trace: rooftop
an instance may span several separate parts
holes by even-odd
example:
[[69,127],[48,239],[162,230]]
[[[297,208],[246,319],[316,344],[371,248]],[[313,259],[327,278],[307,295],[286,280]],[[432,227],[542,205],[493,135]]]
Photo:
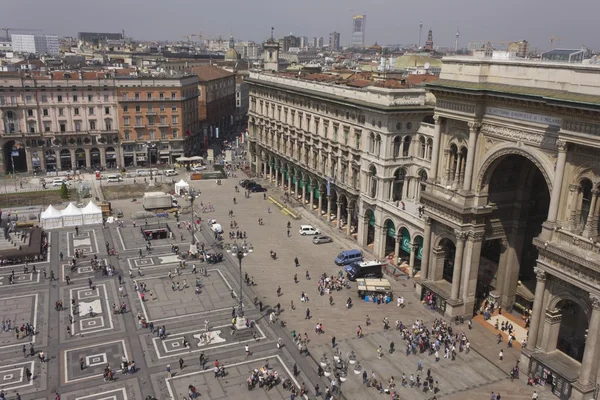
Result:
[[220,79],[228,77],[235,75],[235,74],[215,65],[203,65],[201,66],[195,66],[190,69],[191,73],[197,75],[201,83]]

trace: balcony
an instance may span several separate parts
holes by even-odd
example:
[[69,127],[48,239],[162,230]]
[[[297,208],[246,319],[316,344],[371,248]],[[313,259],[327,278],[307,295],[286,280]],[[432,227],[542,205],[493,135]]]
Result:
[[158,125],[156,126],[161,127],[167,127],[167,129],[170,125],[168,123],[164,122],[160,122],[156,124]]
[[18,131],[14,131],[10,132],[6,131],[5,132],[0,135],[0,136],[5,137],[21,137],[24,133],[25,132]]
[[135,125],[134,123],[134,128],[137,129],[142,129],[146,127],[146,125],[142,124],[140,124],[136,123]]
[[146,111],[145,115],[146,114],[148,116],[156,116],[157,114],[157,112],[155,111]]

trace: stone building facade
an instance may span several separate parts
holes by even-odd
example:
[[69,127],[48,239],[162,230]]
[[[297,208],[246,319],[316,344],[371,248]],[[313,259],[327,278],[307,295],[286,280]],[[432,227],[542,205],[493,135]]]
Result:
[[417,291],[423,295],[434,295],[438,309],[447,315],[473,315],[486,300],[506,309],[532,315],[528,343],[523,352],[522,370],[528,367],[531,374],[544,377],[550,372],[554,378],[554,392],[561,398],[588,399],[596,383],[600,383],[598,367],[598,336],[600,332],[600,252],[598,222],[600,211],[600,150],[598,144],[600,132],[600,86],[597,66],[467,58],[445,58],[440,79],[427,85],[436,98],[433,156],[426,191],[420,195],[425,208],[424,244],[422,267]]
[[[253,171],[268,177],[286,190],[292,200],[298,202],[355,238],[360,245],[370,249],[378,257],[390,256],[394,261],[403,258],[414,266],[420,264],[423,233],[423,221],[416,213],[414,205],[419,201],[424,183],[427,179],[433,143],[432,107],[425,105],[425,91],[421,89],[398,88],[391,89],[374,85],[358,88],[332,82],[330,78],[321,74],[300,79],[278,74],[252,72],[246,81],[250,87],[249,126],[249,149]],[[413,214],[408,211],[408,205],[412,205]]]

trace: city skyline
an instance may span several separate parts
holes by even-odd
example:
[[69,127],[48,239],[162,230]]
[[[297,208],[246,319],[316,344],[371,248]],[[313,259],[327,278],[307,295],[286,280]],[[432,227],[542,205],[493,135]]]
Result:
[[[418,44],[419,22],[423,21],[424,32],[432,28],[435,45],[453,48],[457,26],[461,26],[460,47],[465,48],[470,41],[487,41],[506,42],[526,39],[541,51],[550,49],[550,37],[557,37],[554,46],[564,48],[599,47],[594,30],[594,16],[600,9],[600,5],[589,0],[577,0],[579,13],[573,13],[573,3],[535,0],[525,3],[513,0],[488,5],[469,0],[456,0],[450,3],[437,0],[434,8],[431,3],[389,4],[381,0],[366,5],[355,0],[342,2],[336,1],[326,3],[307,0],[301,9],[291,11],[287,8],[262,6],[260,0],[249,3],[218,2],[210,4],[190,4],[180,0],[168,2],[131,0],[114,7],[105,3],[83,3],[72,0],[53,0],[41,3],[33,0],[5,3],[3,26],[42,29],[44,33],[76,37],[79,31],[125,32],[126,36],[139,40],[181,40],[185,35],[202,33],[204,37],[228,37],[231,32],[236,38],[260,42],[269,37],[270,27],[274,25],[277,38],[292,33],[296,36],[325,37],[332,31],[340,32],[342,46],[350,45],[353,15],[365,13],[370,21],[365,45],[380,44]],[[68,23],[59,19],[57,10],[69,10]],[[219,15],[226,17],[230,26],[224,25]],[[436,10],[435,15],[431,15],[432,8]]]

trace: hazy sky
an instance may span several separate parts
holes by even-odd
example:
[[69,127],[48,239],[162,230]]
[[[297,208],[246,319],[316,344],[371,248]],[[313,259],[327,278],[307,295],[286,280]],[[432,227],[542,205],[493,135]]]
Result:
[[75,36],[80,31],[112,32],[124,29],[129,38],[154,40],[179,40],[184,35],[200,33],[206,37],[227,36],[232,32],[236,39],[262,41],[268,37],[273,25],[277,37],[292,33],[299,36],[324,36],[327,43],[329,31],[340,31],[342,45],[350,42],[352,14],[367,13],[367,43],[417,43],[419,39],[419,22],[423,21],[422,45],[425,41],[428,29],[432,27],[435,45],[453,46],[457,26],[460,26],[460,47],[466,47],[469,41],[511,41],[526,39],[540,50],[548,50],[552,36],[562,39],[555,42],[555,47],[577,48],[583,45],[600,50],[598,17],[600,13],[600,0],[418,0],[408,1],[386,0],[303,0],[299,1],[281,0],[217,0],[213,1],[171,0],[17,0],[0,0],[0,26],[5,27],[43,29],[45,33],[56,34],[60,36]]

